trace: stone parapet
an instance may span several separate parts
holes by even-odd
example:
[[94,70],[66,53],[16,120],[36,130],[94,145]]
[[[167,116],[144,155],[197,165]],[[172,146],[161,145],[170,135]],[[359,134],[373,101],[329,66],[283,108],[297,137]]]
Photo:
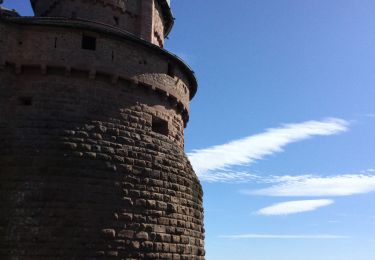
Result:
[[[131,38],[127,34],[116,31],[115,35],[109,30],[104,34],[99,34],[99,31],[85,25],[93,24],[86,21],[71,23],[65,20],[44,18],[14,19],[0,20],[0,30],[11,37],[3,38],[3,46],[9,46],[8,51],[4,48],[0,50],[0,61],[25,66],[35,65],[40,66],[68,68],[102,74],[108,74],[110,78],[124,78],[129,79],[153,86],[154,88],[174,97],[188,111],[190,98],[196,93],[196,80],[190,69],[179,59],[165,51],[138,39]],[[82,42],[85,34],[94,39],[95,43],[95,50],[82,49]],[[38,22],[45,26],[42,30]],[[82,24],[82,29],[75,25]],[[52,29],[47,30],[48,26]]]

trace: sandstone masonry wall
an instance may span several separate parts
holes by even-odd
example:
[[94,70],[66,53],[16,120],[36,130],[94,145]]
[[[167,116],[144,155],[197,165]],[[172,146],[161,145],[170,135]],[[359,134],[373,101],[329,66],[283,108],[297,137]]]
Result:
[[156,2],[155,5],[153,17],[154,21],[153,22],[153,43],[159,46],[164,46],[165,31],[164,24],[165,24],[164,19],[162,13],[162,9],[159,3]]
[[120,29],[131,33],[157,45],[163,48],[166,28],[166,24],[162,8],[157,0],[74,0],[67,1],[63,0],[33,0],[32,2],[37,16],[48,17],[61,17],[85,19],[98,22],[116,27]]
[[[46,70],[56,68],[63,68],[70,71],[74,70],[91,72],[92,77],[102,74],[114,79],[123,78],[141,82],[150,85],[150,88],[154,88],[165,93],[166,96],[173,96],[177,102],[181,104],[187,113],[189,109],[190,91],[190,82],[186,75],[178,64],[147,48],[131,42],[97,33],[89,30],[82,30],[63,27],[43,28],[39,26],[22,26],[12,25],[12,30],[8,29],[6,24],[0,24],[0,30],[6,31],[8,37],[4,37],[4,48],[0,48],[0,61],[13,63],[17,65],[20,70],[24,66],[37,66],[44,67]],[[86,50],[81,48],[82,39],[83,35],[88,35],[96,38],[96,50]],[[168,75],[168,66],[173,66],[173,75]]]
[[[175,56],[151,43],[140,39],[113,26],[87,20],[63,18],[0,18],[0,259],[41,260],[92,259],[204,259],[204,227],[203,223],[202,188],[184,152],[184,129],[189,119],[189,102],[196,92],[196,79],[188,66]],[[158,30],[162,30],[159,20]],[[65,1],[74,3],[82,1]]]
[[[67,78],[59,75],[43,75],[40,70],[24,69],[20,75],[16,74],[15,68],[5,66],[0,75],[0,175],[0,259],[15,255],[23,259],[57,259],[113,257],[132,259],[203,259],[203,226],[202,191],[198,181],[181,148],[182,133],[183,121],[163,99],[152,94],[147,95],[141,89],[133,87],[129,83],[121,82],[115,85],[98,80],[87,80],[86,75]],[[169,121],[169,136],[152,131],[153,116]]]

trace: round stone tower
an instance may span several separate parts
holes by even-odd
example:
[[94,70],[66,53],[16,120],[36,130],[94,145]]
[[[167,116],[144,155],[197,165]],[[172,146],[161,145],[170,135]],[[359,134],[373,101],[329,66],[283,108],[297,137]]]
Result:
[[0,23],[0,259],[204,259],[204,236],[201,186],[184,152],[184,130],[189,118],[189,102],[198,89],[196,79],[190,68],[179,58],[163,49],[164,39],[172,28],[174,21],[168,0],[31,0],[36,17],[20,17],[7,11],[1,12]]

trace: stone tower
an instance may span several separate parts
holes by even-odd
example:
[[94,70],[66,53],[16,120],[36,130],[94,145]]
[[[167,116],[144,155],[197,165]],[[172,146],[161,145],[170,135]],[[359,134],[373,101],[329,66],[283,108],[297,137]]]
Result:
[[204,236],[201,186],[184,152],[184,130],[189,118],[189,102],[198,89],[196,79],[190,68],[179,58],[163,49],[164,40],[172,28],[174,21],[168,0],[30,0],[36,17],[21,17],[14,11],[2,8],[0,20],[0,259],[204,259]]

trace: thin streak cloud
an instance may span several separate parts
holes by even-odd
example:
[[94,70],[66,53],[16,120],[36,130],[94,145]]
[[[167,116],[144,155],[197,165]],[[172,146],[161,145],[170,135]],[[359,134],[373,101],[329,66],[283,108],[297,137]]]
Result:
[[266,234],[241,234],[239,235],[223,235],[218,237],[220,238],[233,240],[246,239],[319,239],[349,239],[350,237],[351,236],[335,235],[324,234],[318,235],[286,235]]
[[253,190],[242,190],[241,193],[249,195],[255,195],[279,197],[307,197],[348,196],[369,193],[375,191],[375,175],[370,172],[367,174],[353,174],[323,177],[307,175],[297,176],[275,176],[263,181],[270,183],[277,183],[267,188]]
[[219,182],[222,183],[243,183],[251,181],[257,181],[261,178],[259,176],[245,172],[227,171],[221,170],[223,171],[219,171],[215,172],[211,171],[206,172],[203,176],[200,176],[200,178],[208,182],[215,183]]
[[291,201],[274,204],[274,205],[260,209],[257,213],[258,215],[269,216],[275,216],[295,214],[317,210],[319,208],[333,204],[334,202],[333,200],[323,199],[319,200],[307,200]]
[[[224,178],[215,179],[213,172],[217,171],[224,172],[231,172],[230,168],[234,166],[248,166],[257,161],[262,159],[266,156],[283,151],[284,147],[289,144],[308,139],[314,136],[327,136],[336,134],[347,131],[349,123],[344,120],[336,118],[331,118],[321,121],[310,121],[294,124],[287,124],[277,128],[271,128],[262,133],[237,140],[232,141],[225,144],[198,150],[194,150],[188,154],[190,160],[195,170],[202,181],[215,182],[224,180]],[[232,181],[236,176],[226,176]],[[240,174],[240,178],[245,177]]]

